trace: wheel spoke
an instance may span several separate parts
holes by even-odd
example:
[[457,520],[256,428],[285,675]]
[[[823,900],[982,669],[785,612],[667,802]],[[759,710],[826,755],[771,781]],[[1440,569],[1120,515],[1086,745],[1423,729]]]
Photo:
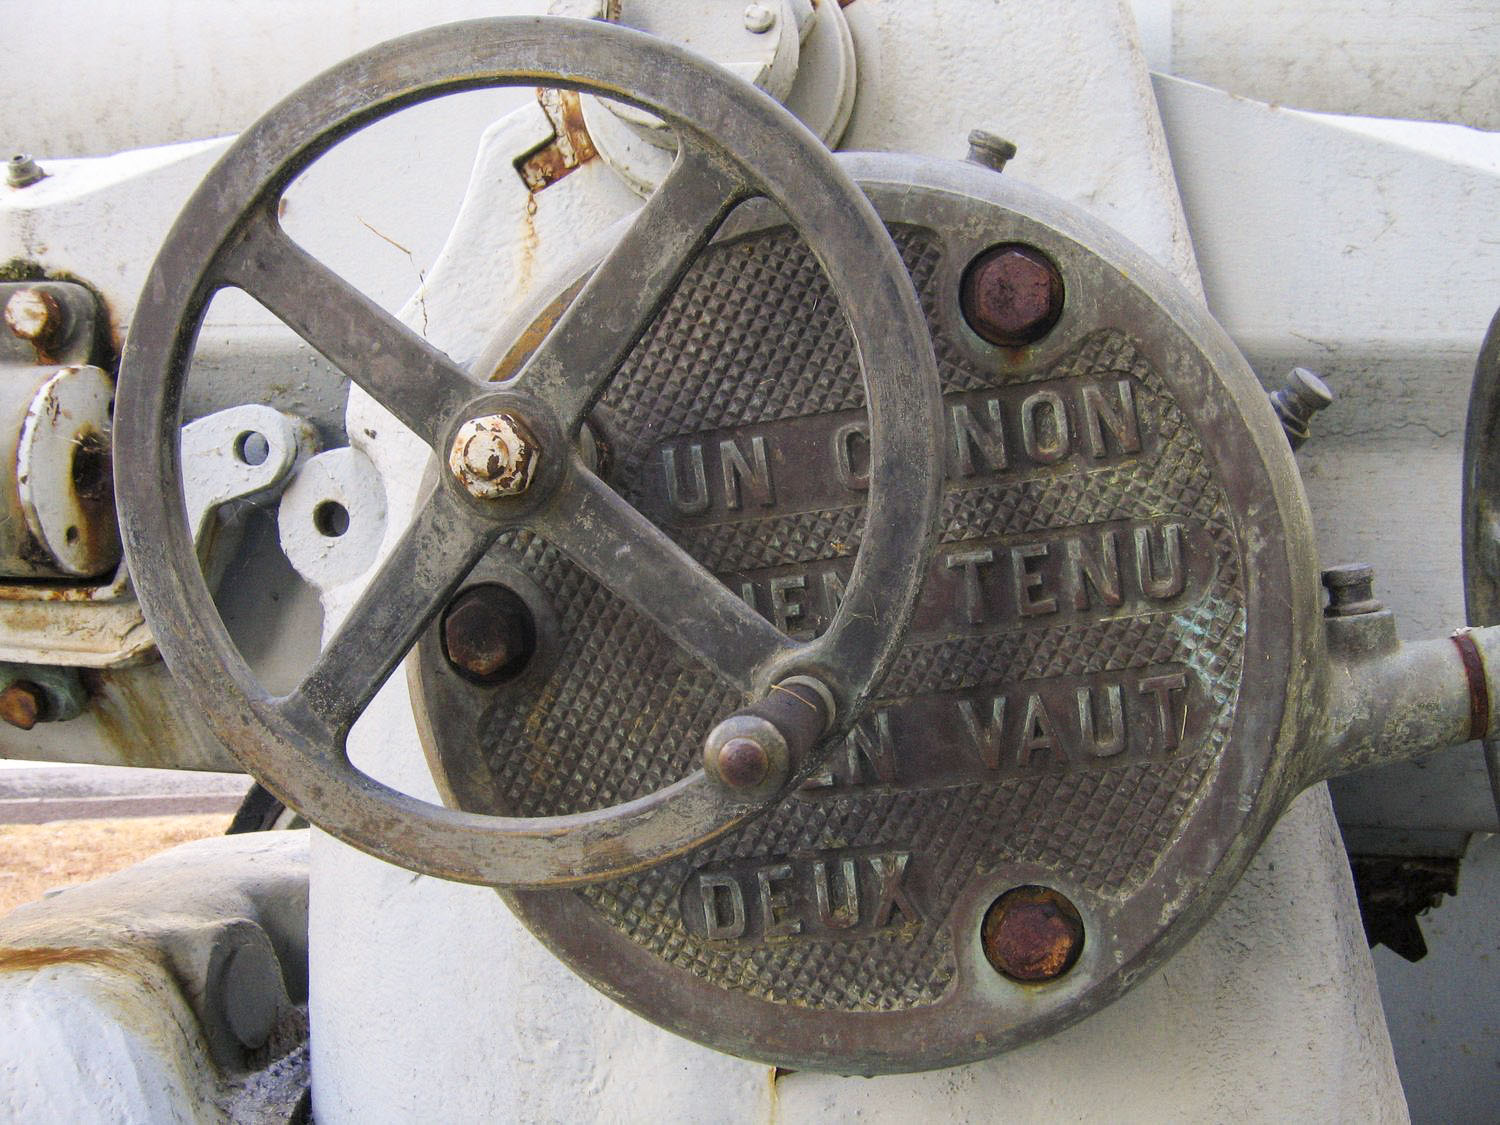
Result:
[[474,516],[440,484],[420,508],[416,517],[298,688],[279,704],[284,710],[301,716],[310,713],[332,734],[335,745],[341,747],[344,736],[425,628],[440,611],[499,533],[499,526]]
[[744,692],[753,689],[758,671],[772,658],[797,646],[730,590],[599,479],[576,461],[552,502],[530,523],[542,536],[559,547],[600,582],[639,610],[681,647]]
[[551,405],[566,432],[575,430],[698,255],[736,205],[752,193],[742,179],[684,141],[673,168],[618,243],[600,263],[584,287],[519,374],[516,382]]
[[448,357],[302,249],[267,215],[250,222],[241,241],[220,258],[219,280],[246,291],[434,448],[454,413],[480,392],[480,387]]

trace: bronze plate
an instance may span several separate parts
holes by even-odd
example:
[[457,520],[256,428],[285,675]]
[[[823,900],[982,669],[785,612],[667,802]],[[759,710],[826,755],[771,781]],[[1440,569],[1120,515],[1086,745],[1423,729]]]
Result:
[[[1317,604],[1305,506],[1286,442],[1255,378],[1208,314],[1138,251],[1059,203],[975,167],[866,155],[849,163],[894,235],[932,328],[947,408],[947,481],[940,540],[908,643],[869,711],[803,788],[773,811],[698,853],[631,877],[572,891],[507,893],[507,900],[543,941],[601,989],[656,1022],[717,1048],[790,1067],[866,1073],[922,1069],[980,1058],[1054,1031],[1114,998],[1186,938],[1233,882],[1282,807],[1279,787]],[[765,211],[741,215],[694,267],[616,379],[597,412],[611,449],[610,484],[785,632],[812,635],[828,620],[862,531],[863,399],[843,317],[803,242]],[[445,666],[435,635],[424,638],[413,673],[432,763],[449,798],[465,809],[534,817],[611,805],[655,790],[693,770],[707,729],[740,700],[546,543],[524,534],[503,539],[469,579],[510,584],[543,622],[540,652],[525,675],[499,688],[470,685]],[[1014,241],[1040,248],[1060,269],[1068,298],[1061,319],[1042,341],[1015,349],[989,346],[964,325],[957,302],[964,265],[989,247]],[[1021,983],[994,970],[980,943],[981,920],[998,895],[1027,884],[1057,890],[1075,906],[1086,937],[1072,969],[1049,983]]]

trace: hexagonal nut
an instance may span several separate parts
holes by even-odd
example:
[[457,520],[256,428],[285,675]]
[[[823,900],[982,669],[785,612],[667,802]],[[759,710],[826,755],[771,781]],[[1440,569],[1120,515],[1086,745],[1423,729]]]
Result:
[[477,498],[486,499],[520,495],[526,491],[535,476],[541,449],[518,419],[507,413],[501,412],[469,420],[461,426],[453,441],[449,459],[450,470],[470,494]]

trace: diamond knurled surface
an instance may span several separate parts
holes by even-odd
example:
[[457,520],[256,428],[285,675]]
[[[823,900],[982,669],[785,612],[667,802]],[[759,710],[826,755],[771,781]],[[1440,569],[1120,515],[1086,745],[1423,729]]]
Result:
[[[721,988],[798,1008],[888,1011],[932,1004],[955,973],[944,917],[974,873],[1010,861],[1067,871],[1074,882],[1107,899],[1128,897],[1182,826],[1230,731],[1239,687],[1245,620],[1242,570],[1224,499],[1194,435],[1159,377],[1125,334],[1103,330],[1052,367],[1019,377],[1027,380],[1130,376],[1143,425],[1154,437],[1149,455],[1091,470],[1059,471],[953,489],[942,507],[942,538],[951,542],[1128,520],[1174,518],[1202,534],[1213,551],[1212,579],[1191,603],[1165,612],[909,643],[880,693],[888,701],[918,695],[1017,682],[1181,663],[1197,676],[1209,713],[1205,734],[1172,758],[904,791],[875,788],[792,800],[706,850],[641,874],[578,891],[615,933]],[[632,502],[644,496],[648,457],[662,439],[858,408],[864,400],[846,323],[818,267],[795,234],[776,230],[707,251],[633,353],[600,405],[614,432],[612,484]],[[507,814],[533,816],[609,806],[655,791],[695,769],[704,733],[740,700],[682,655],[649,622],[535,536],[507,536],[499,545],[544,588],[560,620],[564,649],[532,705],[483,715],[478,739]],[[924,916],[876,932],[758,944],[714,942],[690,932],[678,913],[682,887],[693,871],[738,859],[808,855],[836,847],[844,852],[898,850],[920,858]],[[851,555],[857,548],[864,509],[852,506],[668,531],[710,570],[736,573]],[[895,235],[931,321],[945,393],[994,388],[1001,379],[971,364],[933,315],[939,244],[923,232],[901,228]]]

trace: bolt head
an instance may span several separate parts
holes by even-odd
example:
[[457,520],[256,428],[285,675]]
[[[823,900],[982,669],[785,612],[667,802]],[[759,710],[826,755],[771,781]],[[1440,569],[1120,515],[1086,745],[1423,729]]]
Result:
[[5,306],[4,317],[7,326],[14,335],[35,344],[45,344],[57,334],[63,320],[63,310],[54,296],[44,290],[36,288],[25,288],[14,293]]
[[7,182],[11,187],[20,188],[27,187],[45,178],[47,174],[31,156],[26,154],[15,154],[8,160],[6,171]]
[[452,443],[449,460],[450,470],[469,493],[480,500],[521,495],[528,489],[535,475],[540,455],[540,448],[517,417],[505,412],[468,420],[461,426]]
[[535,624],[530,611],[519,595],[503,585],[488,583],[464,589],[451,603],[442,620],[443,648],[449,662],[465,678],[478,683],[492,684],[513,678],[523,669],[535,651]]
[[773,9],[765,5],[753,2],[744,9],[743,18],[743,24],[746,30],[756,34],[766,33],[775,25],[776,15]]
[[983,339],[998,346],[1021,346],[1039,341],[1055,326],[1063,310],[1065,294],[1061,275],[1057,268],[1039,249],[1021,244],[1009,244],[996,247],[977,257],[968,267],[961,284],[961,311],[970,328]]
[[766,748],[757,741],[746,737],[737,737],[727,741],[719,748],[717,756],[717,769],[719,777],[726,785],[736,789],[752,789],[764,782],[770,771],[771,757]]
[[37,685],[29,681],[19,680],[7,686],[0,694],[0,718],[10,725],[23,730],[30,730],[41,720],[46,706],[45,692]]
[[986,956],[995,969],[1012,980],[1029,983],[1042,983],[1060,978],[1073,967],[1084,945],[1084,931],[1081,918],[1071,902],[1055,890],[1038,886],[1023,886],[1008,891],[997,899],[985,914],[981,927],[981,943]]

